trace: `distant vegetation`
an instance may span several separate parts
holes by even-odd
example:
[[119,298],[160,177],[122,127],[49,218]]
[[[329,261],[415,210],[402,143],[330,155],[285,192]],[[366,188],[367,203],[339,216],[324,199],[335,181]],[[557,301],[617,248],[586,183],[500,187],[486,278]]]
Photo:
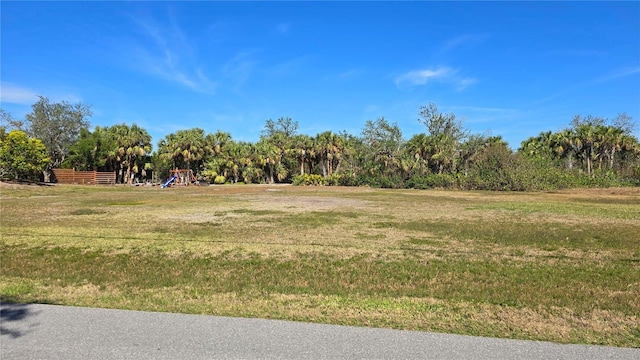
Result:
[[[50,170],[55,167],[117,172],[118,183],[132,183],[136,181],[161,181],[169,177],[169,169],[191,169],[198,179],[212,183],[292,183],[298,185],[334,185],[394,188],[448,188],[521,191],[530,190],[546,190],[579,187],[640,186],[640,143],[632,134],[634,123],[624,112],[613,119],[576,115],[565,130],[557,132],[543,132],[522,142],[515,153],[500,136],[469,133],[454,114],[440,113],[435,104],[420,107],[420,122],[425,125],[425,132],[406,140],[398,126],[382,117],[365,123],[361,134],[323,132],[313,136],[298,133],[298,122],[288,118],[268,119],[258,142],[233,141],[231,134],[220,131],[209,135],[199,128],[180,130],[160,140],[156,151],[152,153],[152,139],[146,130],[136,125],[121,124],[89,130],[90,107],[81,104],[51,103],[42,96],[24,121],[18,121],[3,110],[0,134],[0,176],[9,179],[49,180]],[[27,149],[31,157],[16,159],[18,147]]]

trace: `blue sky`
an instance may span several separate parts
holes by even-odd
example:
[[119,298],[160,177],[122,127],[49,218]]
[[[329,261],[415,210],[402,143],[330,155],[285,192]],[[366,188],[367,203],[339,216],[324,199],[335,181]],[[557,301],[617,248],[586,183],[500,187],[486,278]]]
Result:
[[427,129],[417,121],[420,106],[434,101],[442,112],[453,112],[471,132],[501,135],[515,150],[522,140],[546,130],[558,131],[567,126],[575,114],[613,118],[624,111],[638,123],[640,118],[640,2],[157,2],[1,2],[1,107],[21,119],[41,94],[53,101],[81,102],[92,105],[91,125],[138,124],[152,134],[154,145],[167,134],[192,127],[229,132],[235,140],[257,141],[267,119],[290,117],[299,123],[299,132],[312,135],[328,130],[359,135],[366,121],[382,117],[399,125],[406,139]]

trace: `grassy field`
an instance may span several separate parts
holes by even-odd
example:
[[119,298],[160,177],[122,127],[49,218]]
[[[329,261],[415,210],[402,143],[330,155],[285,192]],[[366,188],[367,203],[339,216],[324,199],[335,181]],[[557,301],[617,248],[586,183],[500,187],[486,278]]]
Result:
[[178,188],[138,187],[24,186],[0,183],[1,216],[0,295],[3,301],[34,302],[98,307],[268,318],[562,342],[640,347],[640,188],[574,190],[549,193],[508,193],[250,185]]

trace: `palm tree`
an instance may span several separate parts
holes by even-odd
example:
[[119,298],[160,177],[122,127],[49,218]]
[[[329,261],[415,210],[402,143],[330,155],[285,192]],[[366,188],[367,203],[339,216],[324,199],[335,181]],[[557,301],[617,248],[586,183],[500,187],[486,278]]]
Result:
[[487,148],[499,146],[507,147],[507,143],[499,136],[470,135],[460,146],[459,155],[459,160],[464,166],[464,175],[467,176],[471,166],[475,163],[477,159]]
[[594,147],[596,139],[596,134],[594,125],[590,123],[582,123],[575,129],[576,135],[575,142],[579,153],[584,162],[586,163],[587,175],[592,176],[592,165],[594,153]]
[[130,127],[124,124],[120,124],[109,128],[116,141],[118,148],[113,155],[120,163],[120,169],[122,172],[121,181],[130,184],[133,182],[133,174],[137,173],[140,169],[137,160],[141,159],[151,151],[151,136],[142,128],[135,124]]
[[314,153],[312,150],[313,144],[313,140],[310,136],[301,134],[293,137],[292,141],[291,152],[297,160],[299,165],[300,171],[300,175],[304,175],[305,171],[305,163],[310,161]]
[[291,142],[297,130],[298,124],[289,118],[280,118],[275,122],[269,119],[266,123],[265,128],[262,132],[259,143],[266,143],[256,147],[266,155],[270,183],[274,183],[276,178],[280,181],[284,180],[289,174],[287,167],[283,165],[283,159],[284,155],[291,151]]
[[255,161],[254,165],[257,165],[261,167],[267,175],[267,182],[271,184],[275,183],[276,176],[279,178],[283,178],[283,173],[279,166],[279,160],[281,157],[281,149],[277,146],[263,139],[261,139],[255,146],[255,150],[254,157]]
[[599,155],[599,168],[601,168],[602,161],[606,158],[609,169],[613,169],[615,154],[621,150],[625,135],[623,130],[620,128],[612,126],[607,126],[599,130],[600,142],[598,147]]
[[[222,152],[207,163],[207,175],[213,176],[221,175],[225,177],[225,179],[233,178],[234,183],[238,182],[240,178],[252,164],[251,143],[228,141],[223,148]],[[245,182],[252,182],[245,180]]]
[[259,145],[259,143],[253,144],[247,143],[246,148],[243,152],[247,157],[245,160],[245,166],[242,172],[243,180],[247,183],[264,183],[266,178],[264,170],[267,164],[267,161],[261,148],[265,143]]
[[181,130],[166,136],[159,144],[159,155],[163,158],[171,161],[174,168],[184,168],[189,169],[198,174],[204,167],[204,165],[210,157],[221,153],[225,145],[231,141],[231,136],[227,133],[219,131],[214,134],[205,134],[204,129],[196,128],[185,130]]
[[415,161],[415,167],[418,171],[422,170],[423,171],[428,170],[429,166],[429,159],[431,155],[432,149],[429,135],[422,133],[414,135],[411,139],[409,139],[405,145],[405,148],[410,157],[412,157]]
[[330,131],[326,131],[317,135],[314,140],[314,147],[317,159],[321,166],[323,177],[327,177],[331,176],[335,173],[339,172],[344,156],[350,152],[348,145],[347,147],[348,141],[347,136],[343,134],[337,134]]
[[209,134],[205,137],[207,145],[208,143],[214,155],[222,153],[224,148],[228,143],[232,142],[231,134],[218,130],[213,134]]
[[550,144],[555,155],[560,158],[567,158],[567,168],[572,170],[574,163],[574,155],[576,152],[576,145],[579,141],[576,140],[577,137],[575,132],[570,129],[566,129],[552,135],[550,139]]

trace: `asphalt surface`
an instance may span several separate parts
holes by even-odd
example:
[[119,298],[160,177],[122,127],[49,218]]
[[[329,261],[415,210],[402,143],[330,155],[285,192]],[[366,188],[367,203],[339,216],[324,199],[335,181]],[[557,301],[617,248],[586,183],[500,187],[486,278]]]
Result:
[[17,359],[194,359],[568,359],[582,360],[589,359],[640,359],[640,349],[574,345],[563,345],[546,342],[524,341],[407,331],[313,324],[285,321],[100,309],[31,304],[27,305],[3,303],[0,310],[0,360]]

